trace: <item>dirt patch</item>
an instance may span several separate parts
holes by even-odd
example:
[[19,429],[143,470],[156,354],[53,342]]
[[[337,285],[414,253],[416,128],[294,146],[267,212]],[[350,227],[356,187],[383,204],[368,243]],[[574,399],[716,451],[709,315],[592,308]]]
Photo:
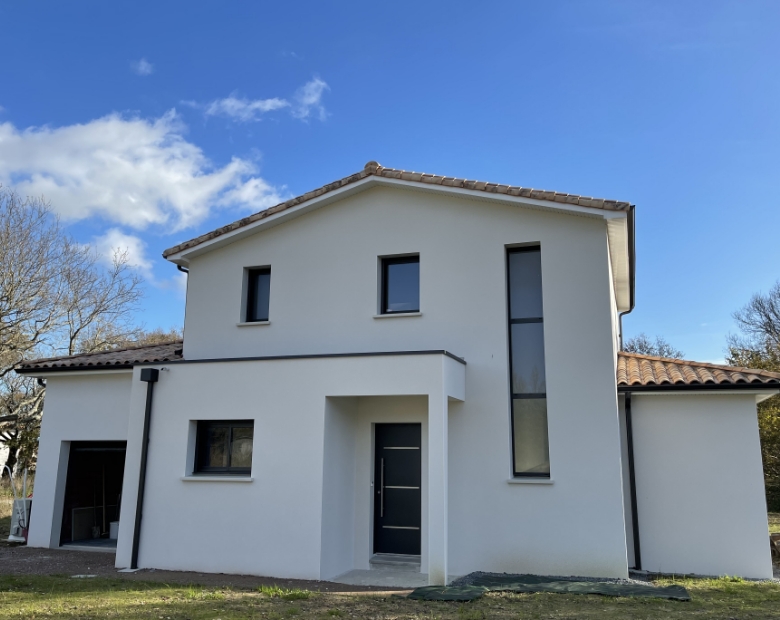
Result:
[[0,547],[0,574],[37,575],[82,575],[86,574],[137,581],[149,581],[187,585],[191,584],[212,587],[231,587],[245,589],[254,589],[262,585],[276,585],[283,588],[327,592],[350,593],[392,591],[401,592],[405,590],[386,587],[358,586],[347,585],[324,581],[313,581],[250,576],[146,569],[133,573],[120,573],[114,566],[114,554],[103,552],[91,552],[57,549],[45,549],[6,545]]

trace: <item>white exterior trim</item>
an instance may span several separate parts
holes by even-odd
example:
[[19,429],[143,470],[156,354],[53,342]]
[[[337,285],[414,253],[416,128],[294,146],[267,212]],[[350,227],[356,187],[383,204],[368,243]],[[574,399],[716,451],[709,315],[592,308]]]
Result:
[[249,483],[254,481],[254,477],[236,476],[232,476],[228,475],[220,476],[194,475],[190,475],[186,476],[182,476],[180,479],[186,482],[206,482],[229,483]]
[[423,316],[423,312],[410,312],[406,313],[397,313],[377,314],[372,317],[375,319],[397,318],[402,317],[419,317]]

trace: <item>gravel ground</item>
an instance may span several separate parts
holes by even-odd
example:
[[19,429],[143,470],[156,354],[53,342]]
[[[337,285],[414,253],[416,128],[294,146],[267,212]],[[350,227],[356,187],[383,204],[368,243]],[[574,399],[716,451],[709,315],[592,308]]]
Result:
[[275,585],[289,589],[294,588],[313,591],[352,593],[387,591],[409,591],[385,587],[355,586],[322,581],[315,581],[271,578],[242,575],[214,574],[146,569],[133,573],[119,573],[114,566],[114,553],[91,552],[57,549],[44,549],[21,546],[0,545],[0,574],[33,575],[96,575],[102,577],[118,578],[136,581],[149,581],[219,587],[229,586],[239,588],[253,589],[261,585]]
[[[0,543],[0,574],[37,575],[93,575],[137,581],[149,581],[219,587],[227,586],[251,589],[263,585],[276,585],[290,589],[295,588],[313,591],[332,592],[349,592],[408,591],[407,589],[367,586],[355,586],[323,581],[313,581],[237,575],[143,569],[133,573],[119,573],[114,566],[114,554],[103,552],[91,552],[57,549],[44,549],[8,544],[3,539]],[[569,576],[554,576],[550,580],[571,581],[593,581],[642,585],[652,585],[649,581],[654,575],[632,572],[630,579],[593,578]],[[499,573],[474,572],[457,579],[450,585],[470,585],[475,577],[489,575],[504,575]],[[774,581],[780,581],[780,565],[774,565]]]

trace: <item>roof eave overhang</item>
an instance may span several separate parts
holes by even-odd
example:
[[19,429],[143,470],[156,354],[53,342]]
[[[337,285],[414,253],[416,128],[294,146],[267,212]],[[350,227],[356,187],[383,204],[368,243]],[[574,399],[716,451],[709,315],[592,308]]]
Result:
[[633,219],[633,209],[616,211],[517,196],[433,184],[429,185],[416,182],[371,175],[365,178],[269,216],[202,242],[194,246],[167,256],[167,260],[185,267],[189,266],[191,259],[255,234],[261,230],[271,228],[329,204],[378,186],[401,188],[424,192],[452,195],[476,200],[521,206],[528,208],[549,210],[606,220],[614,287],[619,311],[624,311],[632,308],[633,294],[632,251]]
[[62,366],[43,368],[23,368],[14,370],[17,374],[39,378],[45,378],[53,376],[61,376],[65,374],[69,376],[76,376],[93,375],[97,373],[108,374],[131,373],[135,364],[123,364],[121,365],[89,366],[78,366],[74,367]]
[[648,395],[699,394],[726,393],[753,394],[759,396],[758,402],[780,393],[780,385],[776,384],[746,383],[736,383],[732,384],[663,384],[641,385],[617,385],[618,393],[626,393]]

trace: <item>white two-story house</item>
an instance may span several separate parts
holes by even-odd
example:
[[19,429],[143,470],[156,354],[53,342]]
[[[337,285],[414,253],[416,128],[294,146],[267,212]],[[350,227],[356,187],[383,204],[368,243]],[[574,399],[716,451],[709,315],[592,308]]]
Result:
[[472,571],[624,577],[632,567],[667,573],[732,574],[764,579],[772,574],[755,403],[780,391],[780,374],[619,353],[621,319],[634,305],[634,207],[627,203],[389,169],[370,161],[361,172],[167,250],[163,256],[188,272],[184,341],[165,345],[29,362],[19,372],[45,379],[47,390],[28,544],[41,547],[80,546],[116,549],[116,566],[231,573],[325,580],[402,558],[435,585]]

